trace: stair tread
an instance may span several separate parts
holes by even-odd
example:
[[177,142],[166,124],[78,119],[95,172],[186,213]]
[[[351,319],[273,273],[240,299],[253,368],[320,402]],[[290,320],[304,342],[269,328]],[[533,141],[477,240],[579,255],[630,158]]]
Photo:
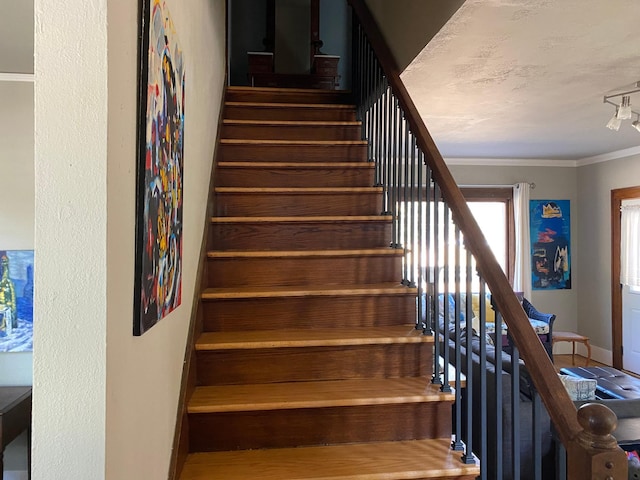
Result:
[[348,296],[371,295],[417,295],[417,289],[407,287],[398,283],[384,283],[380,284],[346,285],[347,286],[334,285],[327,285],[268,287],[247,287],[225,288],[208,288],[203,291],[201,298],[205,300],[243,298],[261,298],[323,296]]
[[441,393],[439,385],[431,384],[427,377],[406,377],[404,378],[339,380],[243,385],[201,386],[196,388],[189,402],[188,413],[209,413],[310,408],[408,403],[418,403],[454,400],[455,395],[451,393]]
[[374,249],[353,249],[331,250],[307,250],[275,251],[270,250],[258,251],[249,250],[239,251],[211,251],[207,253],[209,258],[286,258],[296,257],[298,258],[313,257],[344,257],[367,256],[404,256],[404,250],[385,247]]
[[224,125],[238,125],[261,126],[339,126],[357,126],[361,125],[361,121],[345,121],[295,120],[268,120],[226,119],[222,121]]
[[228,101],[224,103],[226,106],[256,108],[278,108],[287,109],[291,108],[296,109],[305,109],[305,108],[318,110],[323,109],[333,110],[337,109],[354,110],[356,106],[349,104],[338,104],[328,103],[324,104],[320,103],[300,103],[256,102]]
[[243,86],[227,86],[227,91],[232,92],[241,92],[258,93],[262,92],[271,93],[296,93],[323,94],[327,94],[331,95],[336,94],[350,94],[350,90],[323,89],[301,88],[277,87],[265,87]]
[[379,194],[383,192],[383,187],[217,187],[213,190],[217,193],[270,193],[277,194],[281,193],[302,194],[327,193],[375,193]]
[[224,168],[228,167],[237,168],[248,168],[252,169],[261,168],[280,168],[301,169],[324,168],[335,168],[374,169],[375,167],[374,163],[370,162],[263,162],[225,161],[217,163],[218,168]]
[[245,216],[241,217],[211,217],[211,223],[313,223],[366,222],[388,222],[392,221],[392,216],[388,215],[380,215],[358,216],[311,216],[307,217],[303,216],[295,217],[249,217]]
[[221,145],[230,145],[237,144],[244,145],[248,144],[263,145],[284,145],[307,146],[325,146],[329,147],[334,146],[364,146],[368,145],[368,142],[363,140],[299,140],[277,139],[241,139],[223,138],[219,140]]
[[255,477],[258,471],[260,480],[377,480],[410,479],[473,477],[479,474],[479,464],[466,465],[461,462],[461,452],[452,451],[449,439],[430,439],[395,442],[382,442],[331,446],[303,447],[288,449],[253,450],[226,452],[198,453],[189,455],[181,476],[181,480],[206,480],[213,478],[228,480],[244,480]]
[[433,336],[425,336],[420,330],[416,330],[414,325],[400,325],[396,326],[357,328],[332,328],[277,330],[261,330],[221,332],[203,332],[195,343],[196,350],[210,350],[273,348],[331,346],[345,346],[379,344],[418,343],[433,343]]

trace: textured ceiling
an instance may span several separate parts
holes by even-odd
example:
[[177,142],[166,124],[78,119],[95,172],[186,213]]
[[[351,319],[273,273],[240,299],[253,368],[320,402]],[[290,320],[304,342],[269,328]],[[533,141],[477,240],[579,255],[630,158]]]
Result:
[[[626,120],[618,132],[607,130],[605,125],[614,112],[614,107],[603,103],[603,95],[640,80],[640,0],[468,0],[401,75],[444,157],[582,159],[640,145],[640,134]],[[640,113],[640,94],[631,97]]]

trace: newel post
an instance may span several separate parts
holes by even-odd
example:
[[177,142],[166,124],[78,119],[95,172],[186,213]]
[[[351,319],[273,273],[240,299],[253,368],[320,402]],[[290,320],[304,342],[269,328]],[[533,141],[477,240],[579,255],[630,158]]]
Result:
[[567,480],[626,480],[628,476],[628,466],[625,452],[619,447],[615,439],[611,434],[617,426],[617,419],[615,414],[607,407],[601,404],[589,403],[580,407],[577,412],[578,422],[584,429],[567,445]]

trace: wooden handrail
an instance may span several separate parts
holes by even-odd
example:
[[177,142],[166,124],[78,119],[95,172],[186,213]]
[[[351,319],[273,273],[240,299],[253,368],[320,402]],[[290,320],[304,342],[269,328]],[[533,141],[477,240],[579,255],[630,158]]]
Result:
[[[451,211],[454,220],[464,235],[466,248],[475,256],[478,271],[489,287],[499,311],[507,324],[510,334],[521,353],[533,382],[547,409],[560,439],[569,453],[570,478],[590,478],[595,471],[590,469],[587,477],[572,476],[572,465],[584,474],[585,465],[592,463],[585,459],[593,460],[596,453],[601,456],[605,451],[609,455],[602,465],[607,464],[606,472],[612,480],[626,478],[626,465],[621,465],[624,452],[616,445],[612,447],[611,442],[604,451],[601,442],[596,450],[586,448],[594,434],[585,430],[579,421],[577,409],[562,384],[545,350],[531,326],[520,303],[485,239],[462,194],[436,146],[406,88],[400,77],[400,70],[375,20],[371,14],[364,0],[348,0],[354,13],[358,18],[390,86],[400,105],[418,145],[425,155],[425,160],[432,172]],[[604,410],[598,409],[591,415],[600,416]]]

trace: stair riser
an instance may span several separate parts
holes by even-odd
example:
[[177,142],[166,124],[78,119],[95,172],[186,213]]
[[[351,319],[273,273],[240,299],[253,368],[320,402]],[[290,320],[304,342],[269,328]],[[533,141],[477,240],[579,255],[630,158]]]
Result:
[[380,256],[354,257],[341,257],[289,258],[285,257],[271,258],[217,258],[209,260],[207,271],[208,278],[207,287],[223,287],[288,286],[302,286],[319,284],[334,285],[351,285],[381,283],[399,281],[399,274],[402,262],[401,257],[385,255]]
[[374,181],[374,169],[356,168],[308,168],[295,170],[291,168],[264,168],[256,169],[229,167],[218,167],[217,174],[217,185],[222,186],[251,187],[359,187],[372,186]]
[[396,441],[429,438],[442,438],[451,435],[451,404],[447,402],[435,403],[417,403],[390,405],[372,405],[353,407],[339,407],[315,409],[301,409],[244,413],[206,414],[190,415],[191,451],[213,451],[264,448],[279,448],[376,441]]
[[310,139],[319,140],[348,141],[360,140],[361,136],[361,127],[358,125],[314,125],[310,126],[298,124],[292,124],[290,125],[226,125],[223,127],[221,137],[228,139],[283,140],[306,140]]
[[294,328],[368,327],[397,325],[409,323],[416,318],[416,297],[395,295],[381,295],[377,296],[312,297],[216,300],[203,302],[203,319],[205,331],[234,331],[250,329],[264,330]]
[[226,94],[225,100],[229,102],[250,102],[255,103],[259,102],[268,103],[301,103],[340,104],[347,104],[351,103],[350,95],[344,92],[336,91],[298,91],[293,89],[289,91],[283,90],[263,90],[259,89],[255,90],[243,89],[229,89]]
[[391,224],[384,222],[352,222],[348,224],[340,222],[332,223],[253,223],[244,222],[240,223],[213,223],[210,230],[208,249],[230,250],[247,249],[281,250],[326,249],[378,248],[388,246],[391,230]]
[[427,376],[430,372],[432,353],[431,344],[421,343],[417,344],[370,345],[327,347],[248,349],[217,351],[200,351],[197,355],[199,385],[221,385],[258,384],[303,381],[313,381],[345,379],[379,378],[413,376]]
[[291,108],[281,107],[261,106],[227,105],[225,108],[225,118],[239,120],[269,120],[292,121],[356,121],[356,116],[354,109],[338,108],[327,108],[299,107]]
[[360,215],[367,216],[380,214],[382,210],[382,197],[380,192],[375,191],[364,193],[333,193],[293,194],[271,193],[217,193],[215,204],[217,216],[319,216],[323,215],[332,216]]
[[226,161],[275,162],[329,162],[333,161],[342,162],[363,162],[367,160],[367,145],[331,145],[327,144],[321,145],[285,145],[227,144],[223,143],[220,147],[218,161],[222,162]]

